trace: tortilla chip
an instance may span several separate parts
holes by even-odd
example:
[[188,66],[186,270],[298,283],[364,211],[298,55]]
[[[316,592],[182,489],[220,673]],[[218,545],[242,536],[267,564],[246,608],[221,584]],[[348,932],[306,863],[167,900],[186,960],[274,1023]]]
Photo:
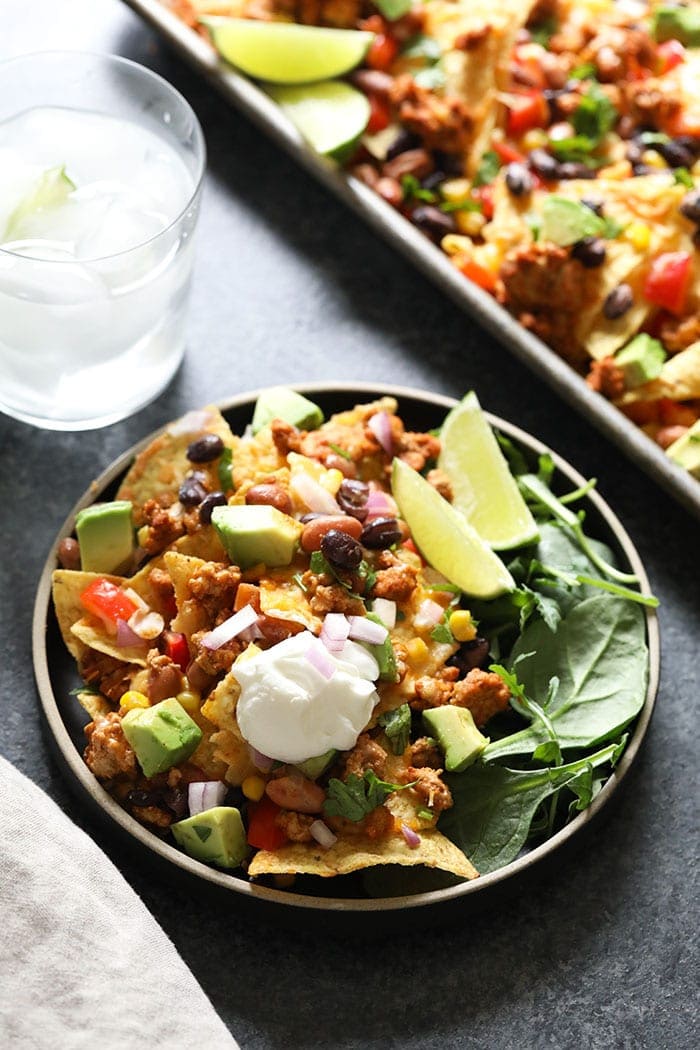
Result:
[[[187,459],[186,450],[191,442],[205,433],[212,433],[220,436],[226,447],[234,448],[239,439],[235,438],[226,421],[215,406],[207,406],[201,410],[191,412],[171,424],[143,451],[138,455],[120,486],[116,498],[130,500],[133,505],[135,527],[143,525],[143,505],[150,499],[165,495],[176,499],[182,479],[193,469],[193,464]],[[220,489],[217,471],[217,460],[210,464],[198,464],[196,468],[210,475],[212,489]]]
[[106,717],[114,708],[103,694],[86,689],[79,691],[75,694],[80,704],[94,722]]
[[54,570],[52,578],[52,594],[55,612],[63,640],[70,653],[79,663],[89,645],[72,632],[72,627],[85,617],[85,609],[80,601],[80,595],[90,583],[97,579],[104,578],[119,586],[124,583],[121,577],[63,569]]
[[286,570],[269,570],[268,575],[260,580],[260,601],[261,611],[273,619],[282,620],[299,625],[300,629],[305,628],[318,635],[322,626],[322,620],[312,612],[307,598],[293,578],[296,570],[293,565]]
[[218,755],[218,751],[215,739],[217,735],[216,729],[201,711],[190,714],[202,732],[202,737],[196,749],[187,761],[200,768],[210,779],[224,780],[226,776],[226,764]]
[[656,400],[660,398],[668,398],[678,401],[694,400],[700,398],[700,341],[666,360],[658,377],[654,380],[628,392],[622,400],[621,405],[636,401]]
[[226,766],[224,780],[235,786],[239,786],[247,776],[254,774],[257,770],[251,758],[249,747],[240,732],[234,710],[241,690],[232,669],[217,686],[202,706],[201,712],[219,731],[212,734],[211,740],[214,757]]
[[203,559],[182,554],[175,551],[168,551],[165,555],[165,564],[175,591],[175,598],[178,611],[171,624],[171,629],[184,634],[190,644],[193,633],[209,628],[209,619],[204,608],[201,604],[192,601],[189,583],[191,576],[207,563]]

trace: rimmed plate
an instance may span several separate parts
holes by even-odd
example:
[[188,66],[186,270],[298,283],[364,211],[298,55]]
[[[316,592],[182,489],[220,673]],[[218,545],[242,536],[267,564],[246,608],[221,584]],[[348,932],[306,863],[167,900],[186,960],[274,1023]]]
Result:
[[[503,868],[475,880],[403,896],[362,898],[350,875],[340,880],[314,880],[310,893],[276,889],[252,883],[197,862],[153,834],[118,805],[94,777],[82,759],[84,723],[88,720],[70,692],[80,684],[74,662],[62,643],[51,601],[51,574],[56,565],[56,547],[62,538],[72,533],[76,512],[98,499],[109,498],[134,457],[157,435],[152,434],[123,454],[89,486],[63,523],[41,574],[33,617],[33,660],[40,699],[53,745],[71,786],[86,794],[114,831],[121,830],[152,859],[157,856],[169,868],[209,886],[232,893],[249,904],[282,906],[296,912],[300,909],[322,915],[346,913],[356,919],[363,913],[377,917],[407,910],[432,912],[437,906],[482,907],[489,898],[510,889],[546,861],[554,859],[586,832],[616,796],[639,750],[651,719],[659,678],[659,643],[657,619],[653,609],[645,609],[650,670],[646,701],[630,733],[629,741],[619,764],[594,802],[554,836]],[[395,396],[399,402],[399,412],[410,428],[424,430],[439,426],[455,400],[412,389],[360,383],[331,386],[319,382],[295,387],[319,403],[327,414],[385,395]],[[622,565],[637,574],[643,592],[649,593],[648,581],[641,560],[623,527],[605,501],[594,490],[585,498],[589,533],[611,545]],[[238,396],[219,405],[234,431],[241,433],[249,421],[260,390]],[[492,425],[535,455],[550,450],[523,430],[497,417],[488,416]],[[562,458],[552,453],[559,479],[574,489],[585,483],[583,477]]]

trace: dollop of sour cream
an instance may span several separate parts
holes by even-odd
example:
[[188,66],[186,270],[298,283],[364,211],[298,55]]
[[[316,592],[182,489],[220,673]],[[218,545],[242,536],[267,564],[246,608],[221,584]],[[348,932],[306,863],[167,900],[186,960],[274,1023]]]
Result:
[[[292,636],[234,667],[233,672],[241,690],[235,711],[242,736],[260,753],[282,762],[295,763],[321,755],[331,749],[350,750],[368,722],[379,697],[372,681],[362,676],[360,669],[372,671],[375,660],[365,651],[369,661],[343,659],[343,652],[337,657],[326,650],[311,632],[305,631]],[[325,675],[308,655],[311,646],[322,646],[326,671]]]

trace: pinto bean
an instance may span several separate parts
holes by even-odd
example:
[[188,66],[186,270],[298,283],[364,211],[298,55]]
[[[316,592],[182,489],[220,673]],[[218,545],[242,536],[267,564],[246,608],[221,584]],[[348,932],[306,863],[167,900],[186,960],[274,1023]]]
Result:
[[324,458],[324,466],[328,469],[338,469],[343,474],[345,478],[354,479],[357,473],[357,468],[354,462],[337,453],[331,453]]
[[149,674],[147,691],[150,701],[154,704],[168,698],[175,697],[182,689],[182,675],[178,667],[172,663],[168,665],[151,667]]
[[291,514],[293,508],[290,496],[281,486],[274,482],[253,485],[246,493],[246,504],[261,505],[270,505],[285,514]]
[[79,570],[81,565],[80,552],[78,541],[71,537],[65,537],[60,542],[58,546],[57,553],[58,560],[62,568],[73,570]]
[[325,793],[321,787],[309,779],[300,774],[291,773],[269,781],[266,787],[266,793],[271,800],[284,809],[305,813],[318,813],[322,811],[325,798]]
[[301,535],[300,543],[303,550],[308,553],[321,549],[321,541],[324,535],[331,530],[335,530],[349,534],[354,540],[359,540],[362,530],[362,523],[356,519],[347,515],[325,515],[314,518],[306,524]]

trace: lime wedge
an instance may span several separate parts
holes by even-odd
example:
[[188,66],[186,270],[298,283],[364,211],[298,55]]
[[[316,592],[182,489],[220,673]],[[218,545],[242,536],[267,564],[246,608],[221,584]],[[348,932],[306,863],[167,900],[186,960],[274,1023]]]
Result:
[[43,210],[56,207],[65,202],[69,194],[76,189],[75,185],[65,172],[65,165],[46,170],[27,194],[19,202],[9,218],[2,238],[4,242],[18,239],[21,234],[23,224],[26,219]]
[[484,415],[475,394],[471,392],[448,414],[441,431],[441,452],[437,464],[449,476],[453,489],[453,506],[464,515],[483,539],[495,550],[507,550],[535,541],[538,537],[537,525],[519,490],[491,428]]
[[514,589],[515,584],[506,567],[460,512],[456,510],[419,474],[402,461],[395,458],[392,471],[392,491],[403,518],[409,526],[414,541],[429,564],[468,595],[484,599],[491,599]]
[[369,119],[370,109],[366,96],[345,82],[339,81],[325,81],[320,83],[297,86],[271,86],[267,89],[271,98],[278,103],[312,147],[320,154],[341,161],[351,154]]
[[210,31],[214,45],[222,57],[246,74],[255,78],[281,84],[296,84],[320,81],[341,75],[351,70],[361,62],[375,34],[363,31],[320,27],[278,22],[269,22],[212,16],[200,19]]

